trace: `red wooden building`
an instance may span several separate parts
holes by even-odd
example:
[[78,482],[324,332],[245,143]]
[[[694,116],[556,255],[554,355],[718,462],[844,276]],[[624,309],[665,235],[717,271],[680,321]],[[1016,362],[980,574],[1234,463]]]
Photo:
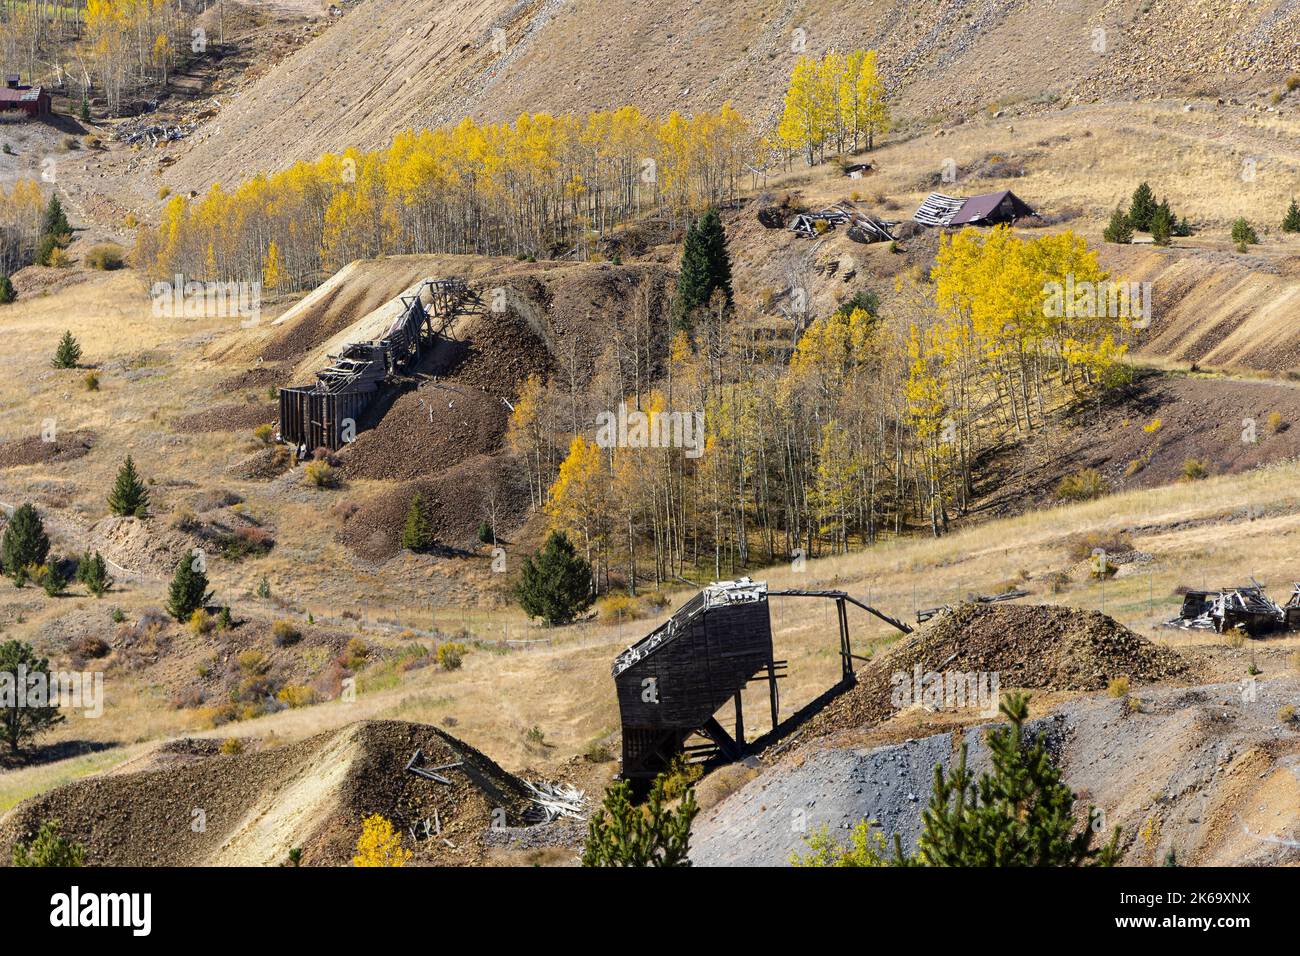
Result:
[[48,115],[51,110],[51,96],[40,87],[33,87],[21,84],[19,75],[6,75],[4,87],[0,89],[0,112],[17,111],[25,112],[30,118]]

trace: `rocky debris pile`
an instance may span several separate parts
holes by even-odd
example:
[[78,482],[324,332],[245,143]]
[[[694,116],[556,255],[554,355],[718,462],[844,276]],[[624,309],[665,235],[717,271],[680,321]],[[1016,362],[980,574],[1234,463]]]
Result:
[[47,442],[39,435],[31,435],[0,442],[0,468],[69,461],[84,457],[94,446],[98,437],[95,432],[86,430],[57,433],[55,441]]
[[172,431],[183,433],[203,433],[219,431],[250,431],[263,424],[277,422],[279,413],[275,406],[265,402],[236,402],[215,406],[175,418],[171,423]]
[[895,674],[912,675],[918,666],[924,672],[960,672],[964,674],[997,674],[1000,689],[1029,688],[1055,691],[1094,691],[1106,688],[1111,679],[1123,677],[1138,683],[1191,679],[1196,673],[1195,663],[1176,652],[1154,644],[1102,613],[1069,607],[1015,604],[985,605],[963,604],[935,619],[859,671],[856,685],[813,718],[800,736],[809,737],[882,722],[899,711],[894,702]]
[[[165,757],[156,769],[93,777],[61,786],[20,803],[0,824],[0,850],[7,858],[15,841],[30,839],[44,820],[58,818],[64,834],[84,845],[91,865],[277,865],[285,862],[291,849],[300,848],[304,865],[348,865],[355,852],[362,820],[375,813],[387,818],[402,835],[403,846],[414,853],[412,864],[470,865],[483,862],[487,831],[494,826],[519,826],[530,803],[523,783],[476,749],[434,727],[398,721],[364,721],[281,747],[214,753],[210,745],[187,747]],[[406,767],[418,750],[417,766],[436,768],[447,784],[410,772]],[[195,807],[203,810],[204,828],[192,827]]]

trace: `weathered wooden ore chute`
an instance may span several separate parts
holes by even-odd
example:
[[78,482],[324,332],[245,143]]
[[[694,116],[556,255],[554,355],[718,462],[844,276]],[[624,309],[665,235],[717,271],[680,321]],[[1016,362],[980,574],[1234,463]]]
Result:
[[[856,605],[907,634],[912,629],[841,591],[768,590],[765,583],[745,579],[711,584],[684,604],[663,624],[617,657],[612,667],[621,714],[623,747],[622,778],[645,782],[666,770],[679,753],[701,762],[732,762],[773,742],[854,681],[854,661],[866,661],[851,652],[847,605]],[[787,662],[775,658],[768,597],[772,596],[824,598],[836,602],[842,672],[840,683],[783,723],[779,721],[779,680],[785,676]],[[742,692],[751,681],[767,682],[772,729],[750,744],[745,737]],[[728,733],[714,714],[729,701],[735,701],[735,737]],[[709,742],[687,747],[687,740],[698,734]]]
[[279,440],[294,445],[304,454],[320,447],[336,450],[348,441],[349,422],[354,435],[359,418],[384,384],[419,360],[425,349],[438,339],[457,316],[481,307],[480,297],[460,278],[426,279],[415,293],[399,297],[403,308],[378,340],[346,344],[338,355],[330,355],[331,365],[317,372],[317,381],[311,385],[279,389]]

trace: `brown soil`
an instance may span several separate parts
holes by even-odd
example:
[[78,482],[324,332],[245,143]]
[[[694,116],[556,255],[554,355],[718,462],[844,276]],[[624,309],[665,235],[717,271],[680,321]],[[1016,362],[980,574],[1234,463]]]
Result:
[[529,503],[526,488],[521,487],[517,477],[492,456],[476,455],[432,477],[393,486],[365,501],[347,519],[337,538],[363,558],[383,562],[399,552],[401,532],[413,498],[417,493],[421,496],[435,536],[442,551],[458,551],[476,546],[479,523],[487,518],[494,498],[498,529],[515,525],[523,519]]
[[[1055,487],[1061,477],[1090,467],[1101,473],[1111,491],[1156,487],[1183,480],[1187,461],[1194,460],[1204,465],[1208,474],[1237,474],[1266,464],[1300,457],[1300,389],[1289,383],[1194,376],[1144,373],[1127,394],[1117,393],[1100,412],[1088,405],[1034,435],[1028,442],[995,455],[980,484],[991,494],[977,510],[981,513],[1016,513],[1055,500]],[[1246,420],[1253,422],[1255,442],[1242,440]],[[1270,415],[1279,415],[1277,427],[1270,425]]]
[[[402,845],[414,850],[414,865],[469,865],[484,861],[483,837],[500,808],[507,824],[518,824],[527,805],[521,783],[477,750],[436,728],[397,721],[366,721],[286,746],[213,756],[210,747],[186,748],[181,760],[164,760],[158,769],[96,777],[66,785],[23,802],[0,823],[0,844],[6,857],[15,841],[29,839],[44,820],[58,818],[66,835],[84,845],[92,865],[277,865],[286,861],[290,848],[301,848],[303,865],[347,865],[353,856],[363,819],[372,814],[384,815],[403,834]],[[423,752],[422,766],[460,763],[442,772],[452,784],[441,784],[403,770],[417,748]],[[427,819],[432,830],[436,819],[441,833],[414,841],[409,830]],[[205,826],[198,832],[191,826],[196,808],[203,811]]]
[[81,430],[59,434],[55,442],[46,442],[37,434],[0,443],[0,468],[76,460],[84,456],[94,447],[98,436],[94,431]]
[[964,604],[924,626],[858,672],[856,686],[830,704],[807,724],[800,736],[810,737],[881,722],[899,712],[891,700],[895,672],[911,673],[916,665],[924,670],[998,673],[1001,688],[1027,688],[1055,691],[1104,689],[1112,678],[1125,677],[1137,683],[1191,679],[1198,665],[1171,650],[1157,646],[1100,612],[1058,606],[1004,604],[991,606]]
[[203,411],[177,417],[171,424],[172,431],[183,433],[202,433],[220,431],[238,431],[251,430],[263,424],[276,422],[279,413],[276,407],[267,403],[230,403],[212,407]]

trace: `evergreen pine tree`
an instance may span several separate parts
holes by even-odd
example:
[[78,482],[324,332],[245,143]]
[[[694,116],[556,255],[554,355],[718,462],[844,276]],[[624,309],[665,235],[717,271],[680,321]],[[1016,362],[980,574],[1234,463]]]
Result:
[[[1074,797],[1041,739],[1026,743],[1022,727],[1028,716],[1028,695],[1007,695],[999,709],[1012,723],[989,732],[987,739],[993,768],[976,782],[967,767],[967,748],[963,746],[959,765],[946,778],[941,767],[936,765],[934,787],[929,807],[923,812],[924,828],[919,841],[920,856],[911,862],[934,866],[1113,866],[1118,854],[1118,826],[1107,846],[1093,848],[1093,826],[1085,824],[1075,833]],[[1096,819],[1094,808],[1089,808],[1088,823]]]
[[10,519],[0,543],[0,563],[5,573],[13,577],[16,583],[20,586],[27,581],[27,567],[45,564],[49,550],[49,539],[43,527],[43,522],[33,505],[27,503],[17,508]]
[[41,234],[45,236],[53,236],[61,245],[64,237],[69,236],[72,230],[62,206],[57,195],[52,195],[44,214],[42,223]]
[[684,243],[676,292],[673,304],[673,317],[676,328],[690,330],[692,313],[697,309],[707,305],[716,289],[722,290],[729,305],[733,298],[731,267],[725,231],[717,211],[710,209],[700,220],[689,227]]
[[82,122],[87,123],[91,122],[91,116],[88,98],[84,94],[80,106],[79,117]]
[[552,532],[541,550],[535,555],[525,559],[520,580],[516,588],[516,595],[522,607],[530,616],[541,617],[548,626],[567,624],[592,603],[591,585],[592,568],[578,553],[563,532]]
[[112,587],[113,580],[108,574],[105,560],[98,551],[92,553],[88,551],[82,555],[77,568],[77,580],[85,586],[89,592],[99,599]]
[[6,304],[11,303],[16,300],[17,295],[10,278],[7,274],[0,274],[0,304]]
[[607,789],[601,808],[592,815],[582,858],[583,867],[685,867],[691,865],[688,855],[691,823],[698,811],[693,788],[687,788],[677,808],[665,808],[664,778],[663,774],[654,781],[644,808],[632,804],[630,784],[622,780]]
[[55,368],[66,369],[75,368],[81,357],[82,353],[81,347],[72,334],[70,330],[66,330],[60,340],[52,363]]
[[44,573],[40,576],[39,583],[49,597],[55,597],[63,593],[66,589],[69,580],[62,572],[58,560],[52,560],[44,569]]
[[195,611],[205,606],[213,596],[208,590],[208,581],[205,573],[196,566],[196,558],[191,555],[185,555],[178,564],[169,591],[167,610],[176,620],[183,622],[189,619]]
[[1292,198],[1286,214],[1281,226],[1283,232],[1300,233],[1300,206],[1294,198]]
[[1239,247],[1259,242],[1257,234],[1252,225],[1244,217],[1240,217],[1234,221],[1231,231],[1231,238]]
[[418,552],[428,548],[436,541],[425,511],[422,496],[418,493],[412,498],[401,537],[401,547],[405,549]]
[[113,514],[126,517],[146,517],[148,513],[149,494],[134,465],[132,457],[128,455],[118,473],[113,490],[108,498],[108,505]]
[[1168,246],[1173,232],[1174,224],[1174,218],[1167,201],[1162,201],[1151,218],[1150,225],[1150,231],[1154,244],[1161,246]]
[[1112,214],[1110,221],[1103,234],[1104,240],[1111,243],[1127,244],[1132,242],[1133,234],[1133,228],[1126,215],[1118,206]]
[[[64,716],[58,713],[58,705],[37,706],[28,701],[20,701],[14,694],[9,694],[6,701],[0,704],[0,738],[7,743],[12,754],[18,754],[23,743],[40,732],[65,720]],[[0,644],[0,673],[15,675],[23,668],[29,678],[37,673],[49,675],[48,660],[37,657],[31,645],[13,639]]]
[[1152,217],[1154,216],[1157,206],[1152,190],[1146,182],[1142,182],[1137,188],[1133,195],[1128,215],[1129,222],[1134,229],[1146,231],[1150,229]]

